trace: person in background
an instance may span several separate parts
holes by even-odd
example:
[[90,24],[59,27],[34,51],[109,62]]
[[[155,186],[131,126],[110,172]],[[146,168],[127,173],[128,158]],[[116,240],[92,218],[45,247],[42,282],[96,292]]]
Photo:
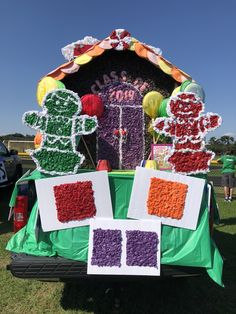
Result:
[[233,198],[233,189],[235,181],[235,170],[236,158],[232,153],[232,151],[227,151],[227,153],[217,160],[218,163],[222,163],[222,185],[224,188],[225,201],[231,202]]

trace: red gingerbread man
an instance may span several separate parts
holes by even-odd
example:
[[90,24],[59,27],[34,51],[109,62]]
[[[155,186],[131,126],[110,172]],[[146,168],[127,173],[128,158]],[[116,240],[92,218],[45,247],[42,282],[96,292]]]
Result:
[[207,173],[211,161],[214,157],[214,153],[205,149],[205,145],[204,138],[208,132],[217,128],[221,123],[221,118],[218,114],[208,113],[203,116],[204,104],[195,94],[184,92],[176,95],[171,98],[167,106],[167,112],[170,118],[157,118],[153,124],[154,130],[158,133],[164,134],[173,138],[173,149],[171,155],[168,156],[168,161],[172,164],[174,172],[185,174]]

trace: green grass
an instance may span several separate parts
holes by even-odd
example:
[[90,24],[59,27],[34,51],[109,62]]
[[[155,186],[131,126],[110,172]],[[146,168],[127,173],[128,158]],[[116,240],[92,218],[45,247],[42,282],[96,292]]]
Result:
[[[121,307],[115,313],[133,313],[138,314],[157,313],[179,313],[184,314],[195,313],[230,314],[236,313],[235,306],[236,300],[236,201],[227,204],[219,197],[218,201],[220,209],[221,219],[222,224],[216,227],[214,233],[215,240],[222,254],[226,260],[224,267],[223,279],[226,287],[222,288],[217,285],[206,275],[200,277],[159,281],[155,283],[132,283],[121,284]],[[8,314],[15,313],[51,313],[114,313],[112,299],[112,290],[109,290],[110,284],[102,282],[52,283],[41,282],[34,280],[24,280],[15,278],[6,270],[6,266],[9,262],[9,253],[4,249],[8,240],[11,236],[11,223],[6,223],[7,215],[7,203],[11,193],[0,193],[1,206],[0,219],[0,313]]]
[[216,169],[212,168],[208,175],[209,176],[217,176],[221,177],[222,176],[221,169]]
[[217,176],[221,177],[222,175],[221,171],[222,169],[222,164],[211,164],[210,169],[210,173],[209,171],[208,176]]

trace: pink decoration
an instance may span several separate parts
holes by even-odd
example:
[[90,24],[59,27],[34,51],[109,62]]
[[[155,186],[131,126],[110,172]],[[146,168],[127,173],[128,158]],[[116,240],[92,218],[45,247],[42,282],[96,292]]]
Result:
[[170,118],[157,118],[153,124],[154,130],[158,133],[173,137],[173,149],[167,159],[171,163],[173,171],[184,174],[189,174],[206,173],[209,169],[210,162],[214,157],[214,153],[205,149],[205,143],[203,140],[207,133],[216,129],[221,123],[221,118],[218,114],[208,113],[204,115],[200,113],[204,112],[204,105],[200,98],[199,98],[193,93],[183,92],[171,97],[167,106],[167,112]]
[[116,50],[123,50],[128,49],[131,43],[131,36],[129,32],[123,29],[115,29],[110,35],[109,40],[112,47],[113,48]]

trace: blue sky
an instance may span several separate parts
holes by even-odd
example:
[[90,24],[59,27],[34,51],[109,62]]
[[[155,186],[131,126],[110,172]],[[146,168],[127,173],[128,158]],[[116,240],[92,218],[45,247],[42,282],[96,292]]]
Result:
[[223,125],[215,131],[210,133],[208,137],[214,136],[218,137],[227,134],[232,134],[236,137],[236,103],[235,99],[236,81],[235,77],[236,71],[235,53],[236,49],[235,31],[236,27],[236,0],[219,1],[207,0],[197,0],[133,1],[77,1],[43,0],[39,1],[27,0],[8,0],[0,3],[0,84],[1,88],[0,107],[0,135],[17,132],[25,134],[35,134],[34,130],[22,125],[21,118],[24,112],[30,110],[40,110],[36,100],[36,89],[38,80],[65,61],[61,53],[62,47],[87,35],[100,39],[107,37],[114,28],[125,28],[137,39],[148,44],[161,48],[164,57],[193,77],[200,84],[204,87],[206,95],[205,111],[219,113],[223,119]]

